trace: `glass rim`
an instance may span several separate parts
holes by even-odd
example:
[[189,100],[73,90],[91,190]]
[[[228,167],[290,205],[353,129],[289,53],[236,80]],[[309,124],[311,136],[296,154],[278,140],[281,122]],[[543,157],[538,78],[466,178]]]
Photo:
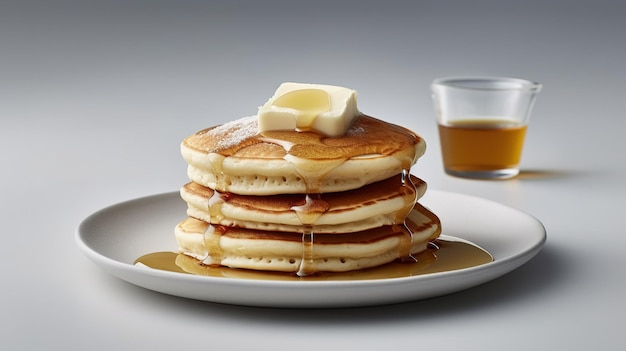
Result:
[[452,77],[438,78],[433,81],[431,85],[432,88],[441,87],[453,88],[466,90],[489,91],[526,91],[537,92],[542,88],[542,84],[540,83],[524,79],[507,77],[477,76],[461,76],[457,77]]

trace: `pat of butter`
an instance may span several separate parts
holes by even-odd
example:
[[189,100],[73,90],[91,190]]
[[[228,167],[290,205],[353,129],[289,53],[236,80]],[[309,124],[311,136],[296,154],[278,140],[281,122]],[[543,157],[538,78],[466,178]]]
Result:
[[287,82],[280,85],[273,96],[267,103],[260,107],[258,115],[259,132],[277,130],[293,130],[300,131],[315,130],[330,137],[343,135],[358,114],[356,99],[357,95],[356,91],[347,88],[329,85],[296,83]]

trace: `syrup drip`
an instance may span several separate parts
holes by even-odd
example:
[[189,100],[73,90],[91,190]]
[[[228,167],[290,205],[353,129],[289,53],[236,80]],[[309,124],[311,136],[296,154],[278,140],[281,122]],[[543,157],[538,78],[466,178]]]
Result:
[[207,256],[203,259],[203,263],[207,265],[220,265],[223,258],[223,251],[220,244],[222,235],[213,224],[220,223],[223,218],[221,211],[221,208],[224,202],[229,198],[225,190],[229,179],[223,171],[223,158],[219,158],[211,163],[213,174],[219,175],[216,180],[215,190],[209,199],[208,203],[209,225],[204,234],[205,247],[207,248]]
[[417,193],[415,184],[412,182],[408,168],[403,168],[401,180],[401,192],[403,196],[405,206],[402,210],[395,213],[394,224],[399,227],[399,230],[405,233],[400,248],[400,261],[405,263],[418,261],[413,255],[411,251],[413,239],[413,234],[406,223],[406,218],[411,210],[412,210],[417,200]]
[[[210,224],[204,234],[205,247],[207,248],[207,256],[203,259],[203,263],[209,265],[220,265],[223,257],[223,251],[220,244],[221,236],[214,225]],[[226,201],[227,195],[214,191],[208,202],[208,210],[210,221],[210,223],[219,223],[223,218],[221,211],[222,204]]]
[[316,272],[315,266],[314,249],[315,224],[320,216],[328,210],[328,204],[323,200],[321,198],[320,194],[308,195],[305,196],[305,204],[300,206],[294,206],[291,208],[297,215],[303,227],[302,236],[302,257],[300,266],[297,275],[302,276],[313,274]]
[[299,276],[307,276],[316,273],[315,265],[314,252],[314,234],[312,226],[305,226],[302,235],[302,257],[300,266],[298,271],[296,274]]

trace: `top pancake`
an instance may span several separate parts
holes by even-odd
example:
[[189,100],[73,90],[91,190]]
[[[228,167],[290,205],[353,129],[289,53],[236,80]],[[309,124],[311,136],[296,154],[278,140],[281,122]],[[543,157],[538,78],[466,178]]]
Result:
[[351,190],[391,177],[409,169],[425,151],[425,143],[423,139],[408,129],[361,114],[343,136],[327,137],[314,132],[274,131],[258,133],[256,116],[247,117],[200,131],[184,139],[181,145],[182,156],[189,163],[188,174],[192,181],[218,191],[246,195],[265,195],[299,193],[321,193]]

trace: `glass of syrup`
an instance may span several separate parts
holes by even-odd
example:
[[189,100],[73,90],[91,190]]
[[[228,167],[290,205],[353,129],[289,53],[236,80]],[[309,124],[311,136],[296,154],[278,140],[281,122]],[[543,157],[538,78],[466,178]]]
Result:
[[530,115],[537,95],[542,88],[542,84],[522,79],[499,77],[451,77],[435,79],[431,87],[440,140],[444,169],[447,174],[458,177],[480,179],[505,179],[517,176]]

